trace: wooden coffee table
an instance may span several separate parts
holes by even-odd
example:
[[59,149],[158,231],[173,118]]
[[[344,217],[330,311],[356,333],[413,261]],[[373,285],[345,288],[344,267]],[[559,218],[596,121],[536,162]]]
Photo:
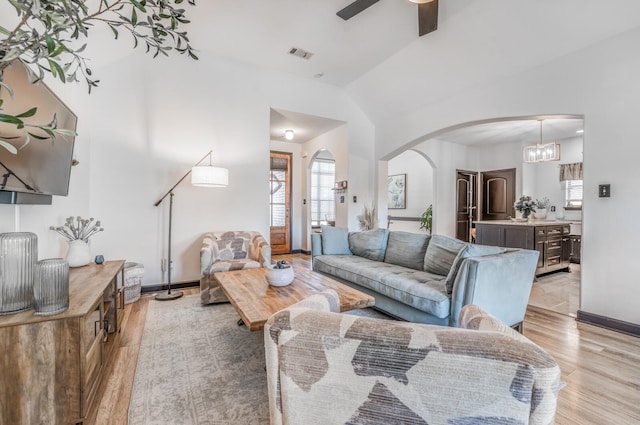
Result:
[[276,287],[269,285],[266,279],[266,269],[262,268],[234,271],[215,273],[215,278],[246,326],[251,331],[261,330],[269,317],[275,313],[297,302],[326,289],[333,289],[338,293],[340,300],[340,312],[374,306],[374,297],[361,292],[330,278],[303,267],[293,264],[295,275],[295,279],[290,285],[282,287]]

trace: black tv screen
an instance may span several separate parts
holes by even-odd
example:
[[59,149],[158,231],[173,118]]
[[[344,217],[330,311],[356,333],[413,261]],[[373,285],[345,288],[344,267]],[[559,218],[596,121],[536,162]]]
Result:
[[[48,136],[41,129],[27,127],[19,129],[13,124],[0,122],[0,139],[11,144],[18,150],[17,155],[0,146],[0,191],[19,192],[23,193],[66,196],[68,192],[75,136],[56,135],[55,139],[41,140],[27,135],[27,130],[39,136]],[[0,86],[0,97],[3,101],[0,107],[0,113],[17,115],[37,106],[37,112],[34,116],[23,119],[25,123],[36,124],[46,124],[51,122],[55,115],[57,122],[57,128],[76,131],[77,117],[53,92],[45,83],[30,84],[26,69],[20,61],[14,61],[4,70],[2,81],[14,91],[13,99],[6,88]]]

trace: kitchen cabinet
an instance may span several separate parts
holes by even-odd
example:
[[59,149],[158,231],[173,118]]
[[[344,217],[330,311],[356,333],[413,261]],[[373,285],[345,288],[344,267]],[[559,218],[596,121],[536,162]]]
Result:
[[535,250],[539,251],[539,258],[535,276],[560,270],[569,271],[569,265],[571,254],[570,227],[569,223],[563,223],[539,221],[523,222],[516,222],[502,220],[484,221],[476,222],[476,244]]
[[579,264],[581,261],[581,235],[570,235],[570,262]]

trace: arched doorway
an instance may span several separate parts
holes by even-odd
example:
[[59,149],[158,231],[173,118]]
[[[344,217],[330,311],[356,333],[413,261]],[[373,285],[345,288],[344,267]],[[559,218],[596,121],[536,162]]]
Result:
[[425,229],[420,229],[420,217],[431,205],[432,211],[435,203],[436,179],[435,168],[430,158],[423,152],[418,149],[410,149],[390,159],[387,164],[387,210],[388,214],[387,227],[391,230],[399,230],[413,232],[425,232]]

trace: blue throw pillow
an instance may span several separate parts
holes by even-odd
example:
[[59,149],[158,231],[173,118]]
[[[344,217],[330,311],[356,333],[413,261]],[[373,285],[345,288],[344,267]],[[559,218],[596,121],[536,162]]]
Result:
[[353,255],[349,247],[348,234],[348,229],[323,225],[321,226],[322,234],[322,247],[323,255]]

